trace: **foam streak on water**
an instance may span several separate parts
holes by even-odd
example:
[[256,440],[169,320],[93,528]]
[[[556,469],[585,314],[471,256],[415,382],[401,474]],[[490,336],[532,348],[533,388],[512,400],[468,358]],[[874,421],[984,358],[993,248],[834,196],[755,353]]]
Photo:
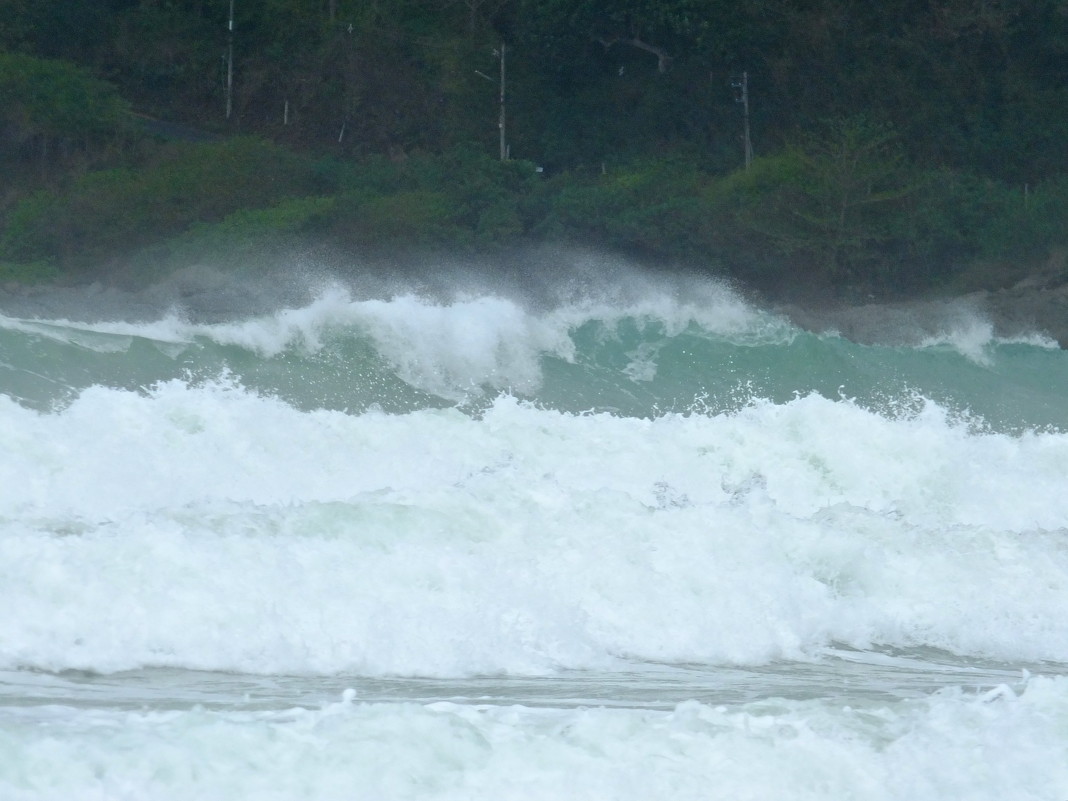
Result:
[[766,798],[845,799],[1053,799],[1068,781],[1063,742],[1068,716],[1066,679],[1035,679],[1020,697],[1007,687],[986,695],[949,690],[921,700],[853,710],[830,701],[765,701],[740,710],[685,702],[669,712],[600,709],[554,710],[453,704],[366,704],[345,700],[318,708],[262,713],[187,711],[89,712],[76,715],[57,707],[0,719],[0,784],[9,800],[129,798],[133,789],[154,799],[313,798],[533,799]]
[[831,333],[807,334],[708,285],[690,295],[574,299],[544,308],[499,296],[361,298],[333,288],[308,306],[228,321],[193,322],[177,311],[147,323],[0,318],[0,799],[686,798],[1068,799],[1068,433],[1068,359],[1039,337],[999,340],[978,320],[938,335],[859,346]]

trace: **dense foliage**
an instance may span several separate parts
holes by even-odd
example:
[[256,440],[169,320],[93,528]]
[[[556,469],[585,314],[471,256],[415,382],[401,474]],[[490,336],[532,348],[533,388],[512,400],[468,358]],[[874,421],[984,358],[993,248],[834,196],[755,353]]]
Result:
[[[617,0],[235,0],[232,36],[228,0],[5,0],[0,20],[0,167],[8,179],[0,190],[0,277],[87,276],[121,264],[178,263],[280,242],[318,242],[343,250],[394,248],[481,251],[548,239],[592,243],[652,258],[695,263],[766,285],[789,283],[907,288],[946,282],[972,262],[1032,258],[1063,242],[1068,202],[1068,2],[1058,0]],[[508,162],[498,160],[502,51],[504,55]],[[746,170],[741,131],[748,108],[755,158]],[[744,79],[748,107],[738,102]]]

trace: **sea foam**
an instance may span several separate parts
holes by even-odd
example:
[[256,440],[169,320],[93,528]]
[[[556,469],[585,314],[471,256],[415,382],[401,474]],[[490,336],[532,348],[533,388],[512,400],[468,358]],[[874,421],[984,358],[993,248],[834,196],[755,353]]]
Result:
[[622,660],[754,664],[782,658],[806,658],[828,643],[922,645],[990,658],[1068,661],[1068,621],[1063,614],[1063,589],[1068,578],[1068,497],[1061,491],[1068,466],[1068,434],[985,435],[955,423],[934,403],[912,417],[885,417],[847,401],[808,396],[783,404],[756,403],[732,414],[673,414],[651,419],[547,411],[502,395],[479,417],[444,408],[399,415],[303,411],[225,381],[192,386],[173,380],[145,392],[90,388],[64,410],[43,415],[0,397],[0,607],[0,666],[111,671],[149,665],[257,672],[461,675],[610,667]]
[[0,794],[12,801],[98,800],[127,798],[282,801],[297,799],[553,799],[750,798],[903,801],[1054,799],[1068,783],[1068,766],[1063,758],[1063,731],[1068,722],[1068,679],[1038,677],[1018,696],[1012,690],[995,699],[953,689],[918,701],[854,708],[832,701],[764,701],[733,709],[686,702],[667,712],[597,709],[549,710],[452,704],[363,704],[349,696],[317,708],[276,712],[132,711],[17,708],[0,716]]

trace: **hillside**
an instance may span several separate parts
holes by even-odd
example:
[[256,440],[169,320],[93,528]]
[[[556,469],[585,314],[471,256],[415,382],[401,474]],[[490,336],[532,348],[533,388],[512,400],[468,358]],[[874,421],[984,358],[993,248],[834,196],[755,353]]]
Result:
[[653,264],[698,268],[782,297],[805,294],[885,298],[1013,287],[1064,243],[1068,217],[1068,14],[1059,0],[991,0],[787,2],[512,0],[235,3],[232,24],[227,3],[121,0],[40,4],[11,0],[0,35],[0,165],[7,179],[0,193],[0,281],[145,283],[195,262],[233,269],[293,252],[333,258],[391,254],[491,255],[551,242],[590,246]]

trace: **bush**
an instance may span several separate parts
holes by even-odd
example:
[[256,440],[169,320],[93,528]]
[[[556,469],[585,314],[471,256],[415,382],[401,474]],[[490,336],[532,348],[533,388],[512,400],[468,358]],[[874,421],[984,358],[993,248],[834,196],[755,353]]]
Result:
[[0,261],[0,284],[14,283],[25,284],[38,284],[52,282],[58,279],[60,275],[59,270],[52,264],[42,261],[22,263],[17,263]]
[[36,58],[22,54],[0,52],[0,154],[6,153],[18,159],[26,159],[32,155],[43,171],[69,160],[72,153],[104,148],[117,136],[130,135],[133,131],[129,106],[110,84],[99,80],[83,69],[61,61]]
[[672,257],[697,255],[704,251],[696,235],[704,212],[700,202],[700,189],[703,179],[694,166],[686,161],[662,160],[644,160],[592,176],[564,175],[553,180],[555,191],[544,229],[557,236],[588,241],[605,246],[648,256]]
[[804,204],[804,163],[795,149],[778,154],[754,159],[749,170],[741,169],[707,183],[702,192],[701,200],[705,213],[700,223],[698,235],[709,251],[730,266],[734,274],[762,283],[802,269],[811,271],[817,259],[803,225],[795,211]]
[[908,285],[927,285],[944,283],[976,261],[999,262],[1027,260],[1043,256],[1062,242],[1068,223],[1068,181],[1055,179],[1033,188],[1011,187],[990,178],[964,171],[933,170],[923,175],[911,209],[907,234],[908,247],[899,270],[902,281]]
[[251,138],[239,138],[220,143],[171,146],[155,163],[142,169],[113,169],[85,174],[64,191],[40,192],[14,206],[0,241],[0,258],[16,260],[50,260],[74,270],[86,270],[135,249],[185,231],[193,224],[218,222],[238,210],[263,208],[288,197],[308,195],[316,190],[317,183],[310,163],[275,145]]
[[428,190],[412,190],[367,199],[359,195],[350,195],[339,198],[332,232],[343,242],[354,245],[397,245],[419,249],[468,244],[469,233],[457,225],[455,206],[445,193]]
[[403,245],[417,248],[448,247],[468,250],[490,248],[510,243],[527,234],[538,220],[538,177],[533,165],[519,161],[503,162],[462,147],[439,156],[417,155],[397,163],[378,158],[340,168],[334,175],[341,190],[332,229],[339,240],[361,245]]
[[316,197],[288,198],[275,205],[264,209],[242,209],[215,223],[195,223],[185,232],[158,245],[152,245],[134,257],[142,270],[163,273],[198,262],[210,261],[216,265],[244,265],[269,250],[279,250],[318,234],[326,224],[336,205],[335,197]]

